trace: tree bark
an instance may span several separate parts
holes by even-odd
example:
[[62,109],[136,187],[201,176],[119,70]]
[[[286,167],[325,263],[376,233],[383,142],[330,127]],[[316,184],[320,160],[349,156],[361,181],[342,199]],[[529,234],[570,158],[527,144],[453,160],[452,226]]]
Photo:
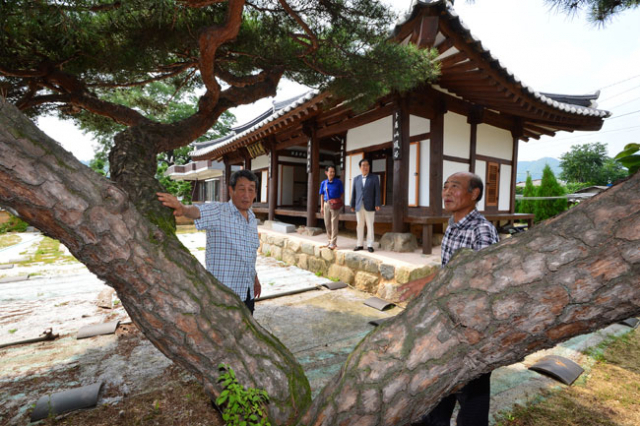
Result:
[[315,400],[310,411],[302,418],[305,425],[397,425],[415,421],[428,412],[440,399],[482,374],[519,361],[532,352],[551,347],[576,335],[587,333],[640,313],[640,173],[636,173],[632,178],[524,233],[478,252],[463,250],[440,272],[435,280],[393,321],[380,326],[360,343],[340,372]]
[[640,313],[640,174],[528,232],[478,252],[462,251],[400,316],[369,334],[350,356],[342,370],[311,405],[308,381],[290,352],[252,320],[240,300],[205,271],[172,234],[173,225],[160,205],[148,202],[142,215],[130,196],[118,186],[94,173],[45,135],[11,105],[0,103],[0,204],[13,208],[28,222],[65,244],[90,270],[113,286],[133,320],[162,352],[197,376],[211,394],[218,394],[217,365],[222,362],[232,365],[243,385],[266,389],[271,398],[270,415],[274,424],[339,425],[396,425],[416,420],[445,396],[480,374],[517,361],[532,352]]
[[[25,220],[48,235],[63,242],[75,257],[116,290],[121,301],[134,322],[165,355],[194,374],[212,396],[219,395],[218,363],[226,363],[234,369],[241,384],[266,389],[272,401],[269,408],[271,419],[277,424],[289,424],[310,404],[310,387],[302,369],[288,349],[255,322],[237,296],[208,273],[175,236],[173,219],[157,201],[154,206],[149,200],[156,195],[141,192],[130,196],[118,186],[79,163],[73,156],[41,132],[11,104],[0,102],[0,204],[11,207]],[[120,163],[120,180],[135,179],[135,160]],[[149,156],[133,144],[119,143],[123,150],[113,155]],[[122,137],[126,139],[136,139],[128,130]],[[141,204],[144,214],[133,204]],[[133,199],[139,196],[145,201]]]

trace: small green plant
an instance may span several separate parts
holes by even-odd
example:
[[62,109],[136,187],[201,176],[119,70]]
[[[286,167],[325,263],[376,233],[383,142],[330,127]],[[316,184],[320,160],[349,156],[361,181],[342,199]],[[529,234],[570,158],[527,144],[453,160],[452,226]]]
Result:
[[269,251],[267,251],[263,253],[264,256],[269,257],[271,256],[271,252]]
[[19,329],[10,329],[8,332],[11,334],[13,334]]
[[323,271],[318,271],[314,274],[318,277],[321,277],[323,275],[322,272]]
[[114,306],[118,306],[121,302],[119,299],[115,299],[113,302]]
[[264,406],[270,401],[267,392],[261,389],[247,388],[238,383],[235,373],[231,367],[225,364],[219,364],[220,375],[218,381],[222,383],[223,390],[216,400],[216,404],[221,408],[223,419],[226,425],[233,426],[271,426],[265,413]]
[[334,277],[329,277],[327,278],[333,282],[337,282],[340,281],[340,278]]
[[0,224],[0,234],[8,232],[25,232],[29,225],[23,221],[19,218],[12,215],[10,215],[9,219],[6,223]]

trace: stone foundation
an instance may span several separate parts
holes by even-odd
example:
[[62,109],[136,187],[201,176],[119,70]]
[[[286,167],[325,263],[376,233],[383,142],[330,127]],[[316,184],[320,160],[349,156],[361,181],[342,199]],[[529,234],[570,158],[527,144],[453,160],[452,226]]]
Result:
[[273,257],[284,262],[332,279],[342,281],[354,287],[386,300],[392,301],[397,300],[397,290],[399,286],[413,280],[426,276],[439,267],[439,261],[434,260],[425,265],[411,265],[398,261],[390,260],[386,262],[363,253],[340,250],[331,250],[327,248],[321,248],[322,243],[317,243],[303,239],[291,234],[287,235],[267,230],[261,230],[259,252],[264,255]]

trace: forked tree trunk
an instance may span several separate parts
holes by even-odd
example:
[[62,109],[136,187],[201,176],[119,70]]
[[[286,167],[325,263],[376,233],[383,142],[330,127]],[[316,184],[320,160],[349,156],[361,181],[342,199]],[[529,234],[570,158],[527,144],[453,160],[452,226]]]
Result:
[[[271,418],[279,424],[292,424],[295,416],[306,409],[310,402],[310,387],[302,369],[288,349],[255,322],[237,296],[214,279],[175,237],[175,226],[168,210],[155,201],[155,211],[149,200],[156,197],[152,194],[138,193],[135,201],[117,185],[84,166],[41,131],[13,106],[0,100],[0,204],[11,207],[25,220],[51,237],[59,240],[67,246],[72,254],[98,276],[114,288],[131,318],[156,347],[171,359],[194,374],[212,395],[218,395],[218,363],[227,363],[233,368],[242,384],[267,390],[272,402],[269,407]],[[136,161],[126,162],[118,161],[120,179],[135,178]],[[131,156],[149,154],[124,141],[120,147]],[[140,204],[145,215],[133,204]],[[124,138],[137,136],[125,132]],[[145,159],[140,159],[140,167],[144,167]],[[147,190],[156,192],[152,185]]]
[[[461,252],[397,319],[378,328],[361,342],[342,369],[301,418],[304,425],[384,425],[407,424],[429,410],[442,397],[482,373],[520,360],[527,354],[619,320],[640,313],[640,173],[633,178],[525,233],[480,252]],[[77,258],[116,289],[128,312],[148,338],[166,355],[195,374],[210,392],[217,393],[217,363],[231,363],[243,384],[266,389],[273,400],[269,411],[275,424],[293,423],[309,406],[309,385],[299,365],[285,348],[249,317],[238,298],[214,280],[172,235],[172,225],[150,207],[143,217],[120,188],[89,170],[35,128],[15,107],[0,103],[0,204],[14,208],[23,218],[47,234],[63,242]]]

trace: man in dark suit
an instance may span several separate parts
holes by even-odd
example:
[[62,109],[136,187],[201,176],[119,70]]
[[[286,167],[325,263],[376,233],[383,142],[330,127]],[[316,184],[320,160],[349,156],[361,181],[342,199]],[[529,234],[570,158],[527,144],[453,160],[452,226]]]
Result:
[[353,251],[358,251],[363,249],[364,233],[365,223],[367,228],[367,243],[369,252],[373,252],[374,232],[374,224],[375,212],[379,210],[381,205],[381,193],[378,175],[370,174],[370,162],[365,157],[358,163],[362,174],[355,177],[353,181],[350,204],[351,210],[356,212],[357,226],[357,245]]

